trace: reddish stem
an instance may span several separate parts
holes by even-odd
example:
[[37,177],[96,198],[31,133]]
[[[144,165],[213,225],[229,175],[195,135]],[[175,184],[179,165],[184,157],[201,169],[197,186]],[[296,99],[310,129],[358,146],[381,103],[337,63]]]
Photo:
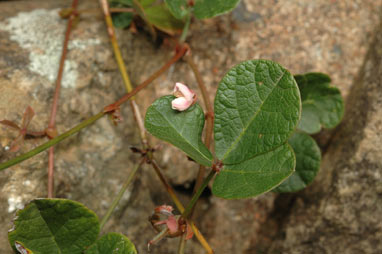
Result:
[[110,8],[110,12],[113,13],[132,13],[137,12],[132,8]]
[[110,112],[115,110],[122,104],[138,93],[139,91],[143,89],[162,74],[164,72],[173,64],[179,60],[185,54],[188,49],[188,45],[184,45],[181,49],[177,51],[176,55],[171,59],[160,69],[151,76],[145,81],[138,86],[132,91],[124,96],[114,103],[109,105],[104,108],[104,113]]
[[[62,79],[67,52],[70,35],[72,28],[73,21],[76,16],[72,14],[69,19],[67,25],[61,57],[59,65],[59,68],[56,81],[55,92],[53,98],[49,123],[47,129],[56,134],[56,124],[55,126],[57,111],[58,103],[60,92]],[[54,191],[54,147],[49,148],[48,178],[48,198],[52,198]],[[71,7],[75,14],[78,4],[78,0],[73,0]],[[48,135],[51,140],[55,136]]]
[[26,133],[27,136],[38,137],[42,137],[46,136],[46,132],[44,131],[31,131],[27,130]]
[[[205,115],[206,120],[205,143],[206,147],[209,149],[211,145],[212,136],[213,130],[213,126],[214,114],[212,104],[210,100],[208,92],[196,64],[194,62],[191,54],[187,54],[184,58],[187,62],[191,68],[197,81],[200,90],[202,94],[203,99],[207,111]],[[194,194],[199,189],[203,181],[206,169],[203,165],[200,165],[195,185],[194,190]],[[195,205],[191,212],[191,216],[192,216],[194,208],[197,206]]]

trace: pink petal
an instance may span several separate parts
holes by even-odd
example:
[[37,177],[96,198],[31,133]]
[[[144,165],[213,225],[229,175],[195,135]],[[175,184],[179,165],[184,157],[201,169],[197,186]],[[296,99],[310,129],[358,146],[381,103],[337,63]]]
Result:
[[155,210],[156,213],[161,213],[161,214],[169,216],[172,215],[173,207],[171,206],[166,205],[162,205],[155,208]]
[[168,223],[166,223],[170,233],[172,233],[172,234],[177,232],[178,230],[178,223],[176,219],[175,220],[175,216],[169,216],[167,222]]
[[159,221],[155,223],[153,224],[155,225],[160,225],[167,224],[167,220],[161,220],[163,221]]
[[193,102],[192,100],[190,101],[183,97],[181,97],[174,99],[172,102],[172,109],[180,111],[183,111],[187,109],[191,106]]
[[176,93],[178,91],[183,94],[183,95],[188,101],[192,101],[194,99],[195,95],[195,93],[185,85],[181,83],[177,82],[175,85],[174,89],[174,93]]

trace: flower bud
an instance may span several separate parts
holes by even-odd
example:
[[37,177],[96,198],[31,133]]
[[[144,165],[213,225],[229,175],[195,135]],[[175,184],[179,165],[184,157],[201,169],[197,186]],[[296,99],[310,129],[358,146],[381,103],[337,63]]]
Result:
[[196,94],[184,84],[177,82],[175,85],[173,94],[177,98],[172,101],[172,107],[174,110],[183,111],[187,109],[191,106],[196,102]]

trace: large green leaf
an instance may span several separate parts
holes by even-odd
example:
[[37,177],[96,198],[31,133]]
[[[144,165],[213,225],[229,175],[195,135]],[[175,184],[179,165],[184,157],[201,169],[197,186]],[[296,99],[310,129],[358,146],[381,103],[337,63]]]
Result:
[[280,65],[274,62],[267,60],[254,60],[241,63],[230,70],[221,81],[215,99],[215,117],[214,126],[215,148],[216,156],[225,164],[236,164],[273,150],[287,142],[288,139],[294,130],[300,118],[301,104],[299,91],[296,83],[292,75]]
[[195,1],[194,10],[194,15],[199,19],[211,18],[228,12],[234,9],[239,2],[241,0],[197,0]]
[[[211,18],[228,12],[234,9],[240,0],[194,0],[194,4],[193,11],[194,15],[199,19]],[[189,11],[188,0],[165,0],[165,2],[174,16],[179,19],[183,19]]]
[[87,254],[137,254],[137,252],[133,243],[125,236],[121,234],[115,233],[109,233],[103,236],[98,240],[83,253]]
[[344,114],[344,103],[339,89],[330,85],[331,80],[329,76],[321,73],[308,73],[304,75],[296,75],[295,78],[298,84],[301,93],[302,103],[302,117],[297,129],[299,129],[310,134],[316,133],[320,131],[322,127],[327,128],[332,128],[339,124]]
[[312,182],[317,174],[320,168],[321,155],[320,150],[317,144],[313,138],[306,134],[297,132],[289,139],[289,143],[292,147],[295,153],[296,157],[296,171],[280,185],[274,191],[281,192],[293,192],[298,191],[304,188]]
[[145,127],[151,134],[176,146],[185,152],[190,157],[197,162],[208,167],[212,164],[213,157],[201,140],[201,136],[204,125],[204,119],[205,119],[203,111],[199,105],[195,104],[185,111],[180,112],[172,109],[171,104],[172,100],[176,98],[172,95],[164,96],[158,99],[148,108],[145,119]]
[[292,174],[294,170],[296,162],[292,148],[287,144],[285,144],[272,151],[255,157],[242,163],[231,165],[224,165],[223,170],[219,173],[214,181],[212,191],[214,195],[228,199],[246,198],[256,196],[266,192],[278,185],[286,178]]
[[183,22],[175,18],[168,9],[165,4],[160,4],[162,5],[155,5],[151,7],[146,8],[145,11],[147,19],[149,22],[160,30],[167,33],[171,35],[173,35],[177,32],[181,32],[184,25],[184,23]]
[[79,203],[74,201],[61,199],[37,199],[28,204],[25,208],[17,212],[17,216],[14,222],[14,229],[11,230],[8,235],[11,246],[16,251],[15,244],[22,248],[30,250],[34,254],[81,254],[86,247],[94,243],[100,231],[98,219],[95,213]]

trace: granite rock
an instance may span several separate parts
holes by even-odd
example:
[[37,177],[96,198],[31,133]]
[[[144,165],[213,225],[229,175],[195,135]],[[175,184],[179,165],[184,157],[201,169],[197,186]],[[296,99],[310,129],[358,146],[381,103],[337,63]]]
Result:
[[[349,94],[352,81],[362,63],[382,3],[374,0],[336,1],[321,0],[317,1],[277,1],[243,0],[238,9],[231,15],[226,15],[213,19],[193,22],[189,38],[193,56],[200,69],[212,100],[220,79],[229,68],[241,61],[253,58],[267,58],[279,62],[294,73],[321,71],[329,74],[345,96]],[[58,11],[70,5],[70,0],[32,0],[34,1],[0,1],[0,118],[20,122],[23,112],[28,105],[32,106],[36,114],[30,126],[31,130],[43,130],[47,124],[66,22],[58,17]],[[55,164],[56,196],[80,201],[102,217],[134,164],[139,161],[139,156],[130,153],[129,146],[140,146],[139,134],[129,107],[122,107],[123,122],[115,128],[107,119],[103,119],[57,146]],[[65,70],[57,120],[57,127],[60,133],[72,127],[101,109],[124,94],[124,87],[111,49],[103,17],[100,13],[84,14],[72,34]],[[277,228],[276,224],[267,224],[278,206],[276,195],[272,193],[253,199],[229,201],[210,196],[207,190],[195,215],[197,224],[217,253],[257,253],[256,244],[266,236],[264,229],[271,227]],[[126,193],[104,231],[114,231],[126,234],[143,254],[146,250],[146,244],[155,234],[147,220],[154,207],[165,203],[171,204],[170,199],[151,168],[145,165],[137,176],[136,180]],[[47,152],[35,157],[0,173],[0,254],[7,254],[11,252],[7,239],[7,229],[11,228],[15,211],[34,198],[46,196],[47,172]],[[165,44],[153,44],[145,30],[135,34],[129,31],[117,30],[117,37],[133,84],[138,85],[173,55],[173,49]],[[176,189],[183,203],[189,200],[198,167],[175,148],[152,138],[152,143],[158,147],[156,155],[165,175]],[[184,82],[200,95],[193,75],[185,62],[179,62],[136,97],[143,114],[155,98],[170,93],[175,82]],[[17,133],[0,125],[0,162],[15,156],[5,150]],[[178,239],[166,239],[152,250],[156,253],[176,253]],[[46,139],[27,139],[20,153],[25,152],[46,141]],[[194,238],[187,243],[187,253],[201,253],[202,249]],[[80,1],[80,8],[99,8],[98,1]],[[379,141],[370,138],[358,143],[366,147],[372,145],[376,149]],[[379,150],[370,150],[364,157],[377,162]],[[352,179],[344,177],[342,184],[345,191],[352,191]],[[361,139],[373,134],[374,128],[365,130]],[[342,207],[333,207],[336,213]]]
[[379,25],[375,32],[376,36],[371,46],[359,75],[349,93],[344,121],[337,130],[336,134],[324,156],[323,161],[316,185],[309,188],[300,195],[299,200],[292,208],[284,226],[279,233],[280,238],[272,247],[268,253],[289,253],[293,254],[312,253],[319,253],[373,254],[382,253],[382,164],[381,160],[382,150],[382,87],[382,25]]

